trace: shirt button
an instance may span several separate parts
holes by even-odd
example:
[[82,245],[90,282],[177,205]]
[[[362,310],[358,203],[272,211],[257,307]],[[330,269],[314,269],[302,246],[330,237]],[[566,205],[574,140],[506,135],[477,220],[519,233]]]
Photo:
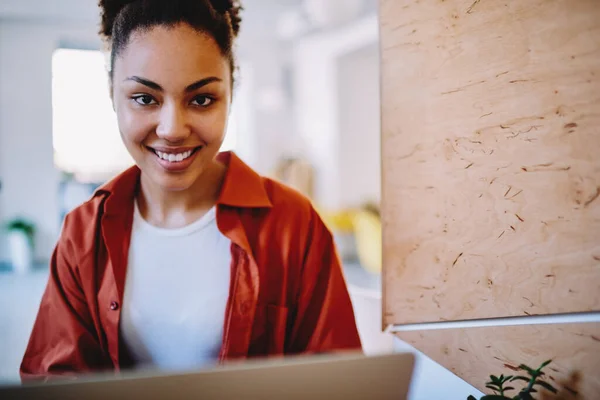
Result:
[[117,309],[118,311],[119,306],[118,302],[114,301],[112,301],[110,305],[110,310],[116,311]]

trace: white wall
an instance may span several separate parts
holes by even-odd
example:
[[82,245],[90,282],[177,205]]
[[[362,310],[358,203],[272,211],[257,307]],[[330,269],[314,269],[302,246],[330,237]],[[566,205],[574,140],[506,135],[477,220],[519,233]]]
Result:
[[478,390],[411,346],[398,339],[394,339],[394,349],[398,352],[410,352],[415,354],[416,358],[416,362],[409,396],[409,400],[426,400],[441,399],[464,400],[470,395],[480,398],[483,394]]
[[[79,27],[74,24],[54,24],[33,20],[14,20],[2,19],[0,23],[0,177],[3,185],[0,195],[0,222],[19,214],[35,220],[39,232],[36,256],[40,259],[47,259],[55,243],[59,230],[58,185],[59,175],[53,164],[52,125],[51,57],[54,50],[64,44],[76,44],[89,47],[100,46],[93,26]],[[5,241],[0,239],[0,261],[8,259]]]
[[89,24],[95,24],[98,16],[97,5],[98,1],[64,0],[2,0],[0,3],[0,15],[3,19],[35,21],[37,23],[44,23],[48,22],[64,24],[71,24],[74,22],[85,22]]
[[247,78],[250,82],[250,93],[247,93],[246,105],[252,109],[247,126],[240,127],[238,138],[243,144],[245,152],[242,156],[247,162],[261,174],[269,174],[273,171],[281,156],[287,151],[294,128],[291,112],[290,94],[286,84],[285,70],[290,62],[290,55],[282,43],[272,38],[253,35],[249,32],[246,36],[242,35],[238,44],[238,60],[249,68]]
[[22,360],[37,313],[39,305],[48,277],[48,271],[36,271],[28,275],[6,274],[0,274],[0,322],[0,386],[7,383],[19,383],[19,367]]
[[[377,102],[378,83],[375,83],[379,68],[370,61],[354,70],[345,63],[340,64],[340,59],[368,46],[376,46],[378,42],[378,22],[376,16],[372,15],[334,30],[313,34],[295,43],[293,56],[294,74],[294,118],[296,125],[296,140],[303,145],[304,154],[312,163],[317,171],[315,187],[315,195],[318,205],[323,208],[336,209],[347,205],[346,199],[350,199],[354,196],[348,191],[348,185],[344,186],[340,177],[344,172],[345,164],[342,152],[346,151],[342,144],[347,134],[354,134],[347,129],[346,117],[354,122],[358,121],[347,112],[356,112],[356,106],[349,102],[341,101],[340,95],[344,94],[339,87],[347,79],[366,67],[374,76],[367,78],[370,89],[363,88],[365,94],[375,97],[368,100]],[[365,118],[361,123],[368,125],[372,124]],[[346,75],[342,80],[338,79],[342,71]],[[381,173],[378,168],[375,177]],[[378,148],[373,154],[380,153]]]
[[340,138],[339,143],[339,155],[340,189],[343,196],[341,200],[343,207],[359,206],[365,202],[374,202],[379,205],[381,193],[381,149],[379,68],[380,64],[378,46],[374,43],[341,57],[338,61],[338,92],[339,104],[338,115],[339,119],[338,126]]

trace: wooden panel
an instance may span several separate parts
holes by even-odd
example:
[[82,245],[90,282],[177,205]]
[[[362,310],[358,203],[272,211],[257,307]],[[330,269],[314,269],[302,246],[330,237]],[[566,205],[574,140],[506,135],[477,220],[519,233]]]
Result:
[[386,323],[405,323],[600,310],[600,2],[596,0],[530,0],[506,1],[440,0],[385,0],[381,1],[383,213],[384,259],[384,318]]
[[570,372],[578,372],[582,375],[578,386],[570,382],[569,387],[578,390],[584,400],[600,399],[600,323],[585,324],[534,325],[438,330],[403,332],[397,334],[401,339],[422,351],[434,360],[484,392],[490,374],[499,375],[503,373],[506,375],[515,374],[514,368],[523,363],[536,367],[546,359],[554,359],[547,369],[548,381],[559,388],[561,381],[569,381]]

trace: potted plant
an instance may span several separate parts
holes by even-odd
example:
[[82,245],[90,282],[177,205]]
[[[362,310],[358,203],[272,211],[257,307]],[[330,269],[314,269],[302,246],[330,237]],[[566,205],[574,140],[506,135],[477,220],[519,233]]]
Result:
[[8,235],[8,240],[11,257],[11,263],[16,272],[23,273],[27,272],[31,269],[33,262],[33,256],[35,229],[35,225],[26,219],[22,218],[16,218],[11,220],[6,224],[6,228]]
[[[537,393],[537,387],[542,387],[552,394],[557,394],[558,390],[542,379],[545,374],[542,370],[553,361],[549,360],[542,363],[536,370],[524,364],[519,365],[520,370],[527,372],[528,376],[516,375],[518,376],[507,376],[501,375],[498,377],[491,374],[490,381],[486,383],[486,387],[494,392],[484,396],[479,400],[536,400],[535,393]],[[507,393],[516,390],[509,384],[516,381],[524,381],[526,385],[513,396]],[[476,400],[475,396],[469,396],[467,400]]]

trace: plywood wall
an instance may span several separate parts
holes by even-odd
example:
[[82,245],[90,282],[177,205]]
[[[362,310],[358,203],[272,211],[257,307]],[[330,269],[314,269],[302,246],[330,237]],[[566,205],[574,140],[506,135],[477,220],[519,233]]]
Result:
[[[382,74],[382,203],[384,275],[384,324],[407,324],[600,311],[600,0],[380,0]],[[598,325],[577,325],[425,331],[399,335],[473,384],[480,385],[488,374],[498,372],[499,358],[510,364],[558,357],[562,370],[556,378],[564,378],[568,368],[581,369],[589,378],[584,390],[590,399],[600,398],[598,363],[600,356]]]
[[600,2],[596,0],[523,0],[519,1],[409,0],[388,0],[381,3],[383,171],[383,207],[386,316],[390,322],[416,322],[600,310]]

